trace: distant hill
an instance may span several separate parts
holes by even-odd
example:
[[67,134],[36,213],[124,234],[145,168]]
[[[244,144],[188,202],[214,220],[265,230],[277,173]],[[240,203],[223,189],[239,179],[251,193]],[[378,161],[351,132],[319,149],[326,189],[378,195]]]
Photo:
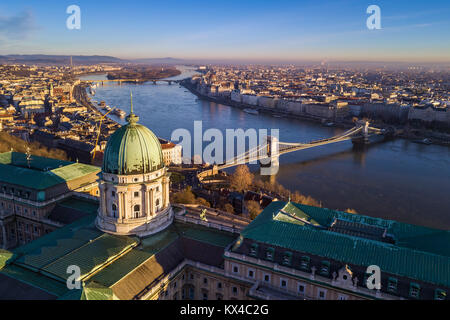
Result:
[[[69,65],[71,56],[65,55],[49,55],[38,54],[34,55],[0,55],[0,63],[5,63],[32,64],[36,64]],[[129,62],[115,57],[109,56],[101,56],[97,55],[87,56],[79,55],[77,56],[72,56],[72,63],[75,65],[85,65],[89,64],[110,63],[124,63]]]
[[[163,65],[181,64],[186,62],[187,60],[168,57],[162,58],[153,58],[131,59],[122,59],[111,56],[89,55],[75,55],[71,57],[73,65],[84,65],[106,63],[131,63],[140,64]],[[24,64],[60,65],[69,65],[71,56],[67,55],[26,54],[24,55],[12,54],[10,55],[0,55],[0,64],[4,63],[13,64],[11,63]]]
[[187,61],[183,59],[179,59],[168,57],[164,58],[148,58],[138,59],[134,59],[131,61],[137,63],[150,64],[181,64]]

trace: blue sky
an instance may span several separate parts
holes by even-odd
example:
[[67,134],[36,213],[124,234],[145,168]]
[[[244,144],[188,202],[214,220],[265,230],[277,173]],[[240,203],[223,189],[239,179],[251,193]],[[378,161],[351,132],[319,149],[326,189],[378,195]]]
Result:
[[[239,0],[217,1],[213,0],[115,1],[16,0],[0,3],[0,54],[87,54],[109,55],[125,58],[169,57],[195,59],[228,59],[298,61],[307,60],[346,60],[450,62],[450,0],[409,1],[399,0],[392,1],[336,0],[297,1],[287,0],[269,1]],[[66,8],[74,3],[81,8],[81,30],[66,29]],[[368,30],[366,26],[368,16],[366,8],[373,3],[381,8],[381,30]]]

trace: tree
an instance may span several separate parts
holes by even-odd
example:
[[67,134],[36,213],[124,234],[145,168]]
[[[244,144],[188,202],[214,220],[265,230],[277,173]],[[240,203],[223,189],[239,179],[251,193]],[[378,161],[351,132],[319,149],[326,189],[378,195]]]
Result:
[[185,177],[181,174],[177,172],[171,172],[171,174],[170,179],[172,183],[180,183],[184,181],[185,179]]
[[250,219],[253,220],[257,217],[262,210],[259,203],[255,201],[251,200],[250,200],[246,202],[246,206],[249,213]]
[[231,176],[230,179],[230,184],[231,188],[237,191],[241,192],[248,189],[252,184],[254,176],[246,165],[239,165]]
[[321,204],[316,200],[310,196],[305,196],[300,193],[297,190],[295,193],[291,195],[291,200],[294,202],[306,205],[321,207]]
[[191,188],[189,185],[185,190],[172,194],[172,199],[170,200],[174,203],[189,204],[194,204],[196,201],[195,196],[191,190]]
[[206,199],[199,197],[194,201],[198,204],[209,208],[211,207],[211,206],[209,202]]
[[67,154],[63,150],[59,149],[51,149],[44,146],[37,142],[33,142],[29,143],[15,136],[9,134],[5,132],[0,132],[0,152],[7,152],[12,150],[16,152],[25,153],[28,151],[32,155],[62,160],[68,160]]
[[234,213],[234,208],[230,203],[226,203],[224,207],[224,210],[229,213],[233,213],[232,214]]

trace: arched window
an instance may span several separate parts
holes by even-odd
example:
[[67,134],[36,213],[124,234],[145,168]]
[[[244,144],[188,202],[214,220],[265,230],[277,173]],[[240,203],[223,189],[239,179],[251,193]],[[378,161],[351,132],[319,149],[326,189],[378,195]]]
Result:
[[134,208],[134,217],[137,218],[140,216],[140,205],[135,205]]
[[112,209],[113,217],[117,217],[117,208],[116,204],[112,204]]

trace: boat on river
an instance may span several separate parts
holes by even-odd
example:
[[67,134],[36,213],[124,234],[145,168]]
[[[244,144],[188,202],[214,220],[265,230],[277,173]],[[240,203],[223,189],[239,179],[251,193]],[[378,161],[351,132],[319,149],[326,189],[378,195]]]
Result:
[[112,113],[120,117],[120,118],[124,118],[126,116],[126,112],[120,109],[117,108],[116,107]]
[[257,110],[248,108],[244,108],[246,109],[243,109],[243,111],[249,114],[256,115],[260,114],[259,113]]
[[432,144],[432,141],[430,139],[426,138],[422,139],[416,140],[411,141],[415,143],[428,145]]

